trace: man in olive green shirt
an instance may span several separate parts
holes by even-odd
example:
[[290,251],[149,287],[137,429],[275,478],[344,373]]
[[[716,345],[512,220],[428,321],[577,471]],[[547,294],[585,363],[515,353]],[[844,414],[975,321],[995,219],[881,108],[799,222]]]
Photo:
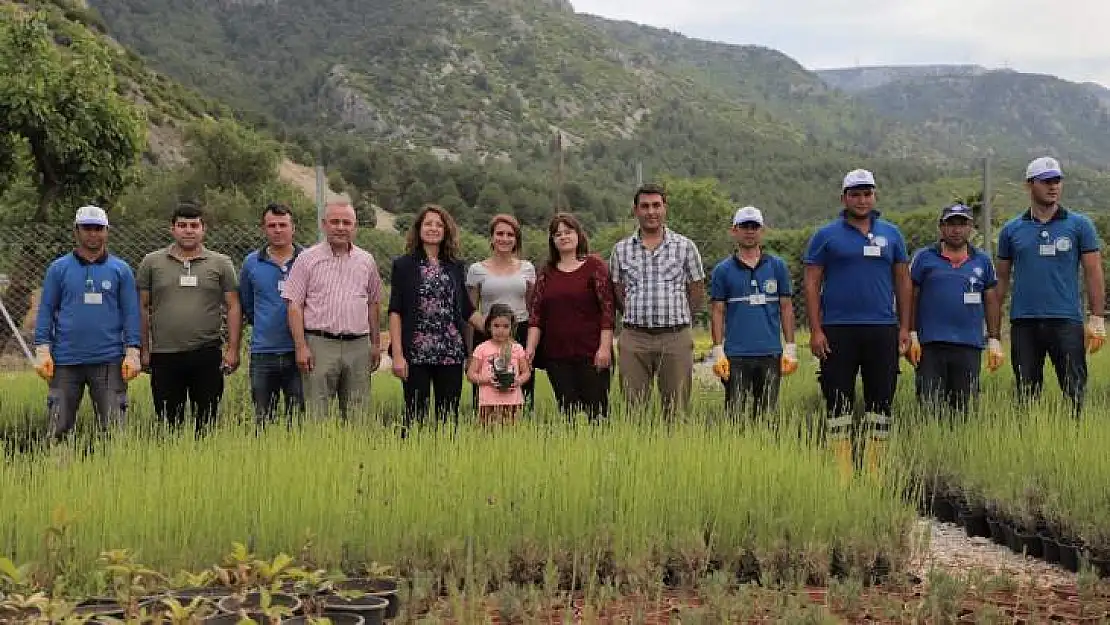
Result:
[[[173,213],[170,229],[174,244],[146,255],[138,268],[137,281],[140,294],[142,365],[151,373],[151,388],[157,416],[175,429],[183,424],[186,399],[190,403],[198,435],[214,422],[224,386],[223,376],[238,368],[241,313],[237,291],[237,274],[230,259],[203,246],[205,227],[201,210],[190,204],[182,204]],[[226,350],[222,351],[224,317],[228,328]]]

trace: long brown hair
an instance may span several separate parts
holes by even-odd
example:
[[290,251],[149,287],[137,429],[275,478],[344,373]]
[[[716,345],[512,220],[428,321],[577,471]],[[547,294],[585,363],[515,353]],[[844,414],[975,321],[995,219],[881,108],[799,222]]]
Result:
[[433,204],[426,204],[418,213],[412,223],[407,234],[407,250],[410,254],[423,253],[423,243],[420,238],[420,230],[423,221],[429,213],[436,213],[444,223],[444,235],[439,247],[439,260],[445,262],[453,262],[459,259],[459,235],[456,223],[451,216],[443,207]]
[[548,230],[548,247],[549,251],[548,266],[556,267],[560,259],[560,254],[554,242],[554,236],[560,225],[573,229],[577,233],[578,239],[576,255],[581,258],[585,257],[589,252],[588,238],[584,229],[578,219],[569,213],[560,212],[555,214],[549,223]]
[[493,236],[496,229],[499,224],[503,224],[507,225],[513,230],[515,238],[515,242],[513,250],[513,254],[519,254],[522,248],[522,230],[519,222],[514,216],[507,214],[497,214],[492,217],[489,223],[488,232],[491,250],[493,246]]

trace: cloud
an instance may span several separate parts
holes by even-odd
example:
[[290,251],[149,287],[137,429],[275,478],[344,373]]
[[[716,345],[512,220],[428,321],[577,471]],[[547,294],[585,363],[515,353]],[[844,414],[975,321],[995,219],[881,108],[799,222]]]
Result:
[[810,68],[888,64],[968,63],[1055,75],[1071,80],[1100,82],[1110,87],[1110,38],[1103,33],[1110,20],[1110,3],[1097,0],[1063,0],[1049,7],[1035,0],[934,0],[927,2],[876,0],[684,0],[572,0],[577,11],[669,28],[690,36],[733,43],[762,45],[778,49]]

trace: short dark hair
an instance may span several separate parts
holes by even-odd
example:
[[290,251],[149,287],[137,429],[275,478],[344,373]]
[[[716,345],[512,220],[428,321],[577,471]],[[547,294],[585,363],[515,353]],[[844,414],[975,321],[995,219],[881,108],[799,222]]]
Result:
[[272,214],[276,216],[283,216],[288,215],[292,216],[292,211],[288,206],[282,203],[277,203],[275,202],[267,204],[261,216],[261,221],[264,221],[265,216],[268,214]]
[[492,336],[492,320],[504,317],[510,319],[510,332],[514,332],[516,323],[515,314],[510,306],[503,303],[496,303],[491,306],[488,313],[485,318],[484,323],[484,331],[487,336]]
[[204,224],[204,213],[202,209],[193,202],[183,201],[178,204],[171,216],[171,224],[176,223],[178,219],[199,219]]
[[647,183],[640,186],[637,190],[634,196],[634,206],[638,206],[640,197],[642,195],[660,195],[664,204],[667,202],[667,196],[665,188],[661,185],[653,183]]

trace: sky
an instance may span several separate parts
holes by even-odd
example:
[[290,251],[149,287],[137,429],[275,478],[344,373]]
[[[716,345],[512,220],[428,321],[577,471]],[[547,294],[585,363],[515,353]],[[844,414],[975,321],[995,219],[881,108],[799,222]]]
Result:
[[1029,0],[681,0],[571,0],[577,11],[671,29],[692,37],[732,43],[760,45],[780,50],[810,69],[901,64],[971,64],[1028,72],[1050,74],[1078,82],[1094,81],[1110,88],[1110,38],[1105,31],[1110,20],[1110,3],[1105,0],[1058,0],[1053,3]]

